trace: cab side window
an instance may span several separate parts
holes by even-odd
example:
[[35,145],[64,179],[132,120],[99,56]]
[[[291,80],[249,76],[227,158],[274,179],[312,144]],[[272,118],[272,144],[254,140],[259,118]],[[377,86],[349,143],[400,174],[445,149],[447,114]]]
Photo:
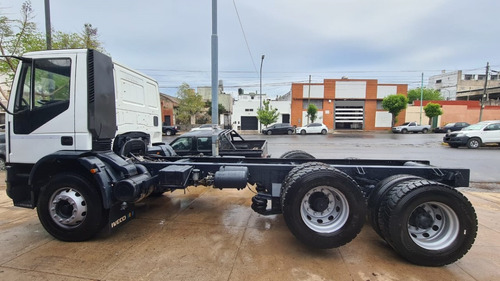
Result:
[[29,134],[69,108],[70,94],[71,60],[66,58],[58,58],[56,59],[37,59],[23,62],[21,70],[21,79],[17,89],[14,108],[14,112],[17,113],[14,117],[16,121],[14,127],[14,133],[19,134]]

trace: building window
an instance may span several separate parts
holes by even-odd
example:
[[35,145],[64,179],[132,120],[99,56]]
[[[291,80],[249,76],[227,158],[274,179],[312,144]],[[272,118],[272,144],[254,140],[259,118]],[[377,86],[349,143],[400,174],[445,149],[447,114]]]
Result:
[[314,104],[317,108],[318,110],[322,110],[323,108],[323,100],[310,100],[304,99],[303,102],[303,109],[306,110],[307,110],[309,104]]
[[482,75],[478,75],[478,80],[485,80],[485,76],[483,73]]
[[442,80],[440,79],[438,80],[436,80],[436,84],[442,83]]
[[464,80],[473,80],[474,76],[475,75],[469,74],[465,74],[464,76]]
[[490,78],[492,80],[499,80],[499,75],[491,75]]

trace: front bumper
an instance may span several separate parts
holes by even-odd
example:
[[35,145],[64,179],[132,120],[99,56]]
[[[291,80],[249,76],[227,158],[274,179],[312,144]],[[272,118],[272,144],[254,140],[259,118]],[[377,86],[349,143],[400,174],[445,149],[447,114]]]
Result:
[[443,142],[448,143],[446,144],[452,145],[465,146],[467,143],[469,139],[469,137],[467,136],[458,136],[454,134],[450,135],[445,135],[443,138]]

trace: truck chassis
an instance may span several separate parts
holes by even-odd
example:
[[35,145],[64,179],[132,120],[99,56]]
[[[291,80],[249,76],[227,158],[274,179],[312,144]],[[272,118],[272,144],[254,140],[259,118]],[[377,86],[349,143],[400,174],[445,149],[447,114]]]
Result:
[[[455,187],[466,187],[469,183],[469,169],[436,168],[427,161],[352,159],[311,159],[310,155],[301,151],[292,151],[284,154],[281,158],[193,157],[162,156],[157,154],[120,156],[112,151],[102,152],[62,152],[47,156],[34,166],[25,169],[31,171],[29,176],[21,172],[22,166],[9,166],[7,192],[17,206],[37,208],[39,219],[46,230],[56,238],[65,241],[82,241],[90,239],[104,228],[112,230],[133,218],[135,214],[134,204],[148,196],[193,186],[209,186],[221,189],[231,188],[242,189],[254,184],[257,193],[252,199],[252,210],[263,215],[282,214],[289,229],[298,240],[311,247],[324,249],[342,246],[354,239],[361,230],[367,218],[373,228],[398,254],[415,264],[429,266],[441,266],[454,262],[466,254],[474,242],[477,230],[477,218],[471,203]],[[160,151],[165,151],[163,145],[159,145]],[[18,190],[30,190],[23,193]]]

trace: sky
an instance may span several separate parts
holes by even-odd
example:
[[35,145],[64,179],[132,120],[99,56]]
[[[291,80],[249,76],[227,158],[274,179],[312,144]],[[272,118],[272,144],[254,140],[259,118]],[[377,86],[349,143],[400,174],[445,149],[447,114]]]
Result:
[[[270,97],[281,96],[290,91],[291,83],[307,83],[311,75],[311,83],[321,83],[325,79],[339,79],[346,76],[351,79],[378,79],[379,83],[408,84],[410,89],[420,87],[423,73],[423,85],[427,85],[429,77],[440,73],[461,70],[470,73],[484,73],[487,61],[493,70],[500,70],[500,25],[497,20],[500,9],[500,1],[495,0],[297,0],[217,0],[218,78],[223,81],[225,92],[235,94],[241,87],[246,93],[258,91],[260,86],[260,68],[262,63],[262,91]],[[212,0],[88,0],[82,1],[50,0],[51,23],[54,30],[70,33],[82,31],[86,22],[98,28],[99,39],[107,53],[116,61],[147,74],[158,81],[161,92],[175,96],[179,85],[185,82],[193,88],[211,85]],[[0,14],[19,19],[22,0],[9,0],[0,2]],[[32,0],[36,22],[40,31],[45,32],[45,17],[44,0]]]

